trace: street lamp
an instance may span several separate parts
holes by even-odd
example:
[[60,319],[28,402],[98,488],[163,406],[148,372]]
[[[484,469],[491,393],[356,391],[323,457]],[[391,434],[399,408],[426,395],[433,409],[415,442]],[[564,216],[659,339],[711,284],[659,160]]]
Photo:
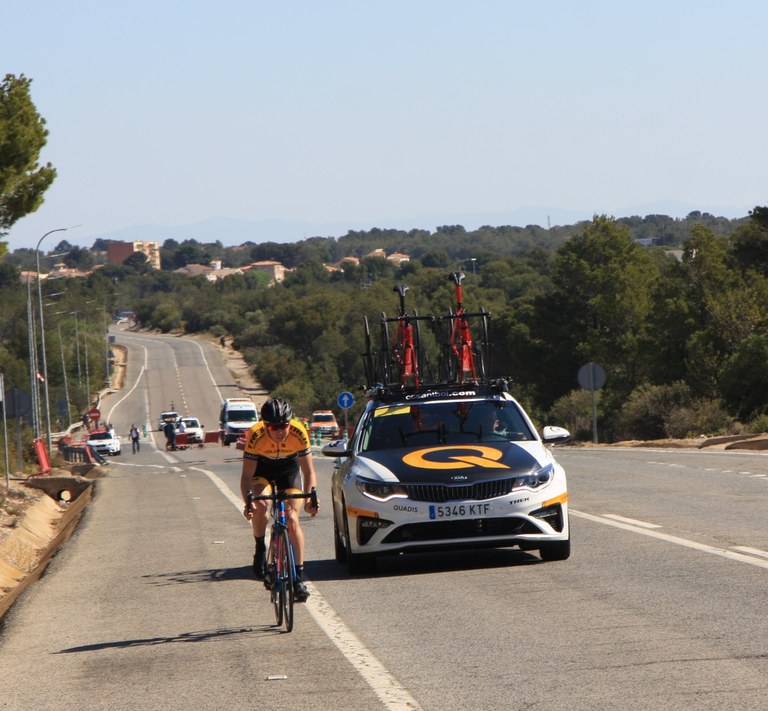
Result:
[[[91,398],[89,364],[88,341],[87,311],[84,310],[77,312],[82,314],[83,318],[84,348],[85,378],[87,408],[90,409],[92,405]],[[94,303],[95,299],[92,299],[87,301],[83,302],[83,306]]]
[[58,232],[65,231],[70,228],[57,228],[46,233],[39,239],[35,249],[36,253],[36,263],[38,290],[39,312],[41,339],[41,348],[43,372],[43,384],[45,403],[47,447],[49,453],[52,449],[50,413],[47,365],[45,346],[45,340],[43,306],[40,267],[40,260],[39,249],[42,242],[48,235]]
[[[63,380],[66,404],[67,412],[66,418],[68,426],[71,422],[71,410],[70,401],[67,378],[66,363],[63,342],[61,332],[61,324],[60,320],[57,324],[58,336],[59,340],[61,357]],[[59,312],[53,312],[57,315],[64,314],[68,312],[61,311]]]
[[31,276],[29,270],[27,273],[27,302],[26,307],[28,326],[29,373],[30,379],[30,386],[32,405],[32,423],[35,439],[40,436],[39,382],[37,376],[36,328],[34,315],[34,311],[31,293]]

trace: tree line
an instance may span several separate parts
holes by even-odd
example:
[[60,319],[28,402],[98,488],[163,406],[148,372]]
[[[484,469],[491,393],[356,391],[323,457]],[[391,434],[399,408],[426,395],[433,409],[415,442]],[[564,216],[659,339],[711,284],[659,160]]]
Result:
[[[139,327],[168,332],[207,333],[215,340],[225,335],[250,364],[257,379],[268,391],[291,400],[301,414],[334,406],[341,391],[361,392],[366,380],[362,355],[366,348],[363,316],[367,316],[375,341],[382,312],[393,317],[400,305],[393,287],[407,284],[407,311],[444,316],[456,303],[450,272],[462,269],[465,309],[490,311],[491,376],[509,378],[512,391],[539,423],[561,424],[580,438],[591,438],[591,397],[577,383],[578,368],[589,362],[599,363],[608,377],[598,396],[600,441],[691,436],[768,428],[768,208],[757,207],[722,236],[696,216],[687,219],[689,231],[678,250],[638,244],[628,223],[602,216],[573,227],[571,235],[553,247],[553,234],[540,241],[531,227],[531,241],[521,247],[518,230],[445,228],[429,234],[374,230],[338,238],[315,238],[283,246],[286,265],[292,268],[282,283],[272,284],[266,274],[249,271],[214,282],[165,270],[151,271],[141,262],[103,266],[86,279],[45,280],[43,286],[49,382],[59,414],[65,371],[70,389],[70,419],[80,416],[88,391],[97,391],[109,366],[105,327],[116,310],[134,310]],[[28,294],[21,283],[19,269],[9,255],[0,265],[0,297],[5,305],[0,318],[0,365],[9,386],[29,387]],[[382,245],[413,257],[401,264],[366,255]],[[359,264],[346,264],[343,272],[326,269],[328,255],[359,255]],[[426,329],[421,332],[435,359],[441,336]]]
[[[695,211],[682,220],[660,215],[614,219],[603,216],[567,227],[484,226],[470,232],[460,225],[444,225],[434,231],[377,229],[351,232],[338,238],[317,236],[291,244],[246,241],[237,247],[167,239],[162,248],[163,271],[152,271],[140,253],[120,265],[105,264],[106,240],[98,239],[90,250],[61,241],[48,255],[22,248],[6,255],[7,245],[0,241],[0,367],[7,388],[32,388],[29,329],[36,330],[33,290],[19,278],[21,269],[34,270],[39,255],[43,271],[50,270],[54,253],[68,266],[94,270],[87,279],[46,280],[42,286],[49,382],[57,419],[62,422],[77,417],[110,370],[106,326],[115,310],[134,310],[141,328],[230,336],[266,389],[291,400],[300,413],[333,406],[340,391],[357,389],[365,380],[361,355],[365,348],[363,315],[376,325],[382,311],[394,314],[398,305],[392,286],[408,285],[408,308],[423,314],[444,314],[454,302],[449,272],[465,270],[465,306],[490,311],[491,375],[510,378],[513,392],[540,423],[562,424],[584,439],[591,433],[590,396],[578,388],[575,375],[584,363],[598,362],[608,375],[599,395],[599,428],[603,439],[677,437],[768,428],[768,208],[756,207],[746,219],[731,220]],[[37,165],[49,131],[30,98],[30,79],[8,74],[0,85],[0,238],[18,219],[38,208],[57,173],[51,164]],[[173,272],[183,266],[215,260],[233,268],[262,260],[278,260],[291,270],[283,283],[271,284],[266,274],[250,271],[214,282]],[[400,265],[368,254],[375,248],[406,253],[411,258]],[[361,260],[337,272],[326,269],[349,255]],[[426,343],[437,349],[440,336],[427,334]]]

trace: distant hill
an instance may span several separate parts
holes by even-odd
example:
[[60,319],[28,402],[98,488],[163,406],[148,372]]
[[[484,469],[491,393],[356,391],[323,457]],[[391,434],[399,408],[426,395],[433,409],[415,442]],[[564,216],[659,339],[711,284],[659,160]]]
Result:
[[323,222],[279,219],[249,220],[225,217],[212,217],[203,221],[181,226],[164,226],[152,224],[135,225],[104,233],[79,237],[72,242],[90,247],[97,238],[120,241],[158,241],[161,245],[169,238],[181,243],[186,240],[194,240],[201,243],[221,242],[223,246],[234,246],[248,241],[256,243],[267,242],[292,243],[312,237],[341,237],[349,231],[366,231],[375,228],[404,230],[421,229],[433,231],[440,225],[462,225],[468,232],[483,226],[518,226],[537,225],[543,228],[572,225],[589,220],[596,214],[606,214],[616,218],[633,216],[664,215],[674,218],[682,218],[694,211],[707,212],[715,216],[731,219],[746,217],[751,208],[708,208],[669,201],[661,201],[615,210],[596,210],[592,213],[549,207],[526,207],[507,212],[454,214],[450,215],[425,215],[408,219]]

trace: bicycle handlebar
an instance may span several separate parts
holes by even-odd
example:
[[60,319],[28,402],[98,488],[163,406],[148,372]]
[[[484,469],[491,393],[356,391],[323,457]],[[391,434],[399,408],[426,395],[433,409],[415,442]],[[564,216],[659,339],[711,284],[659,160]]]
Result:
[[287,492],[275,490],[273,486],[273,493],[257,496],[249,493],[247,497],[249,505],[256,500],[267,500],[272,501],[275,503],[288,499],[310,499],[313,505],[313,508],[318,508],[318,504],[316,488],[313,487],[309,493],[288,493]]

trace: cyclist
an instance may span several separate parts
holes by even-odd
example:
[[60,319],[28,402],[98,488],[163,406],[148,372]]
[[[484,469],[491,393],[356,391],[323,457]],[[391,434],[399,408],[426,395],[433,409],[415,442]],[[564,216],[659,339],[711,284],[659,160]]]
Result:
[[[317,483],[307,430],[298,419],[293,418],[293,408],[282,399],[272,398],[264,403],[261,409],[261,420],[252,426],[246,434],[241,479],[241,493],[245,504],[244,515],[246,519],[251,520],[256,544],[253,566],[254,574],[258,580],[265,580],[265,535],[269,520],[269,501],[257,501],[249,504],[249,493],[259,496],[270,493],[270,482],[274,481],[278,490],[290,493],[309,493],[316,488]],[[296,578],[294,593],[295,601],[304,602],[310,594],[303,581],[303,563],[304,539],[299,520],[302,499],[286,499],[285,504],[288,529],[295,556]],[[314,517],[318,510],[308,498],[304,506],[305,511]]]

